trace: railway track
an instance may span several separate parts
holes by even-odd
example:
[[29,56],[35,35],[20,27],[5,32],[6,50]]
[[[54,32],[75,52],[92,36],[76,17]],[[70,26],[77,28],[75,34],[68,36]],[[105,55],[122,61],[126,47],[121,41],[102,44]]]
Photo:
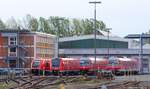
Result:
[[108,88],[106,89],[150,89],[150,87],[146,86],[148,87],[142,87],[138,85],[142,82],[138,81],[124,81],[122,82],[109,82],[105,84],[100,84],[102,85],[95,87],[83,88],[81,89],[100,89],[103,87],[101,86],[104,85]]
[[9,88],[12,89],[44,89],[42,88],[47,87],[53,85],[64,84],[73,82],[75,79],[80,78],[80,76],[70,76],[64,77],[52,76],[48,77],[50,76],[33,76],[32,78],[30,77],[18,77],[13,79],[9,79],[9,81],[11,81],[15,82],[17,86]]
[[[57,86],[61,84],[66,84],[66,85],[70,84],[74,84],[77,80],[78,83],[80,79],[78,78],[83,78],[83,76],[61,76],[63,77],[55,76],[20,76],[12,78],[10,78],[2,79],[6,81],[2,81],[5,82],[7,82],[9,85],[9,82],[13,82],[16,83],[16,86],[14,86],[8,89],[41,89],[45,88],[44,89],[48,87],[48,88],[51,87]],[[141,89],[138,87],[142,87],[140,86],[139,86],[141,82],[142,81],[108,81],[101,83],[98,85],[91,87],[93,86],[85,86],[81,88],[76,88],[79,89],[101,89],[102,84],[103,85],[107,86],[108,89],[134,89],[136,86],[136,89]],[[150,89],[150,87],[146,86],[144,86],[149,88],[143,88],[146,89]]]
[[137,84],[141,83],[142,82],[132,81],[123,81],[121,82],[108,82],[102,83],[99,85],[95,87],[94,85],[94,87],[90,86],[92,87],[88,86],[86,88],[86,86],[79,89],[102,89],[102,86],[106,86],[107,89],[150,89],[150,87],[146,86],[148,87],[142,87]]
[[[10,80],[12,81],[18,84],[17,85],[17,86],[10,88],[11,89],[21,89],[19,88],[24,89],[42,89],[42,87],[48,85],[46,86],[50,85],[55,84],[55,82],[51,82],[57,80],[57,78],[56,77],[52,78],[48,77],[39,77],[25,78],[19,77],[21,78]],[[49,81],[52,83],[47,82]]]

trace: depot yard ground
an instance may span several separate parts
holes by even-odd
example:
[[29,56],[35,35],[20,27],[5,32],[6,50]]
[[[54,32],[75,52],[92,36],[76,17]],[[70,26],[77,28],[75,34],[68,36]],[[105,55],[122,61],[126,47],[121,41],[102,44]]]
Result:
[[[100,79],[88,77],[87,78],[82,76],[75,77],[77,76],[71,77],[63,77],[61,78],[57,77],[57,78],[46,76],[45,77],[37,76],[31,77],[33,78],[27,77],[17,78],[8,82],[1,82],[0,85],[0,89],[64,89],[62,88],[67,89],[101,89],[102,84],[103,85],[105,85],[109,88],[108,89],[141,89],[150,89],[150,74],[145,74],[147,75],[140,75],[122,76],[116,76],[114,80],[106,79]],[[18,85],[16,81],[18,81],[20,82]],[[29,82],[30,81],[32,82]],[[28,82],[30,83],[27,83]]]
[[115,80],[116,80],[129,81],[127,80],[132,81],[150,81],[150,74],[146,74],[144,75],[138,75],[124,76],[116,77]]

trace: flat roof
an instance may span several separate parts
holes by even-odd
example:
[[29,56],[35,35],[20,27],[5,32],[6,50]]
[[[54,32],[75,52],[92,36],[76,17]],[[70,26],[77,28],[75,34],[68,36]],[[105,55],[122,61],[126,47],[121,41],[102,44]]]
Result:
[[2,29],[4,30],[0,30],[0,33],[17,33],[18,31],[22,33],[24,33],[37,34],[43,36],[43,35],[46,36],[53,37],[57,37],[54,35],[41,32],[37,32],[31,31],[27,29],[19,29],[21,30],[17,29]]
[[32,32],[30,33],[37,34],[42,36],[55,37],[56,37],[56,35],[48,34],[49,33],[37,32]]
[[7,33],[7,32],[12,33],[10,32],[14,33],[15,31],[15,33],[19,31],[20,32],[32,32],[30,30],[26,29],[19,29],[21,30],[17,29],[2,29],[4,30],[0,30],[0,32]]
[[[61,38],[60,37],[59,42],[72,41],[81,40],[90,39],[94,39],[94,35],[92,34],[90,35],[77,36],[67,37]],[[128,42],[132,39],[127,39],[119,37],[113,37],[111,36],[110,35],[109,40],[118,41],[124,42]],[[108,40],[108,37],[107,36],[97,35],[96,34],[96,39],[99,39]]]
[[150,38],[150,34],[128,34],[128,35],[124,37],[126,38],[133,38],[131,39],[142,38],[140,37],[145,38]]

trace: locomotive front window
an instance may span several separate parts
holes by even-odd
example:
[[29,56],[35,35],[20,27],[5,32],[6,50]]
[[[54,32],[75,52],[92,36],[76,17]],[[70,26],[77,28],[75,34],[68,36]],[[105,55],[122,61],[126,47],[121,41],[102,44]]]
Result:
[[115,57],[111,57],[107,60],[109,60],[109,64],[112,65],[117,65],[118,63],[117,59]]
[[35,60],[33,63],[32,67],[39,67],[40,63],[40,60]]
[[52,67],[59,67],[60,65],[60,59],[58,58],[54,59],[52,59]]
[[80,66],[88,66],[89,65],[89,61],[87,60],[80,60]]
[[45,63],[45,67],[50,67],[49,62],[50,61],[46,61]]

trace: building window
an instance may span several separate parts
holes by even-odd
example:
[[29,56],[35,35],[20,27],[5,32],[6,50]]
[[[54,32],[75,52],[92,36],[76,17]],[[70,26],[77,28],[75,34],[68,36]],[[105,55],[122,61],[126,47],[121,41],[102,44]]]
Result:
[[9,48],[9,56],[17,56],[17,51],[16,47],[12,47],[14,48]]
[[10,52],[16,52],[16,48],[10,48]]
[[16,37],[10,37],[9,40],[9,45],[16,45],[17,41],[16,43]]

